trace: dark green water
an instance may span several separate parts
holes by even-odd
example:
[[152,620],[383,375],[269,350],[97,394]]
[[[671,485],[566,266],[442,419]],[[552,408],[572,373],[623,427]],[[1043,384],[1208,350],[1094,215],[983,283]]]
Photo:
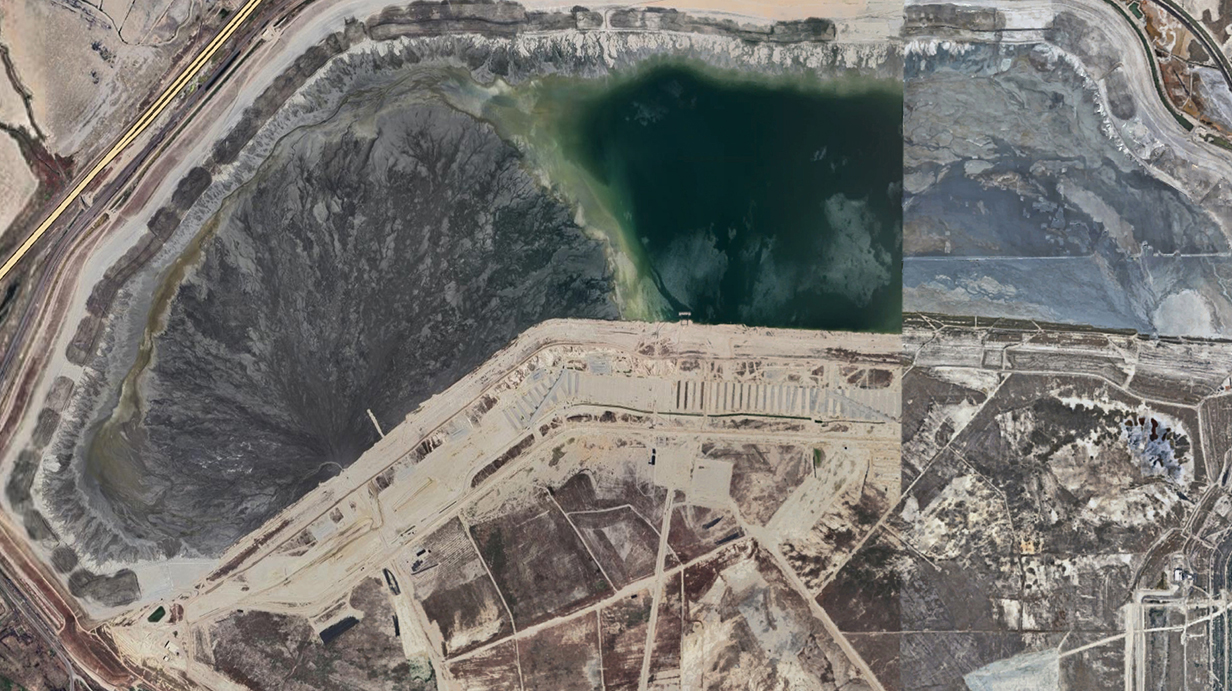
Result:
[[901,326],[901,265],[902,85],[880,82],[827,84],[732,75],[671,62],[604,83],[602,88],[571,91],[569,106],[555,125],[563,154],[588,172],[641,256],[636,259],[676,310],[691,310],[696,321],[790,327],[896,332]]

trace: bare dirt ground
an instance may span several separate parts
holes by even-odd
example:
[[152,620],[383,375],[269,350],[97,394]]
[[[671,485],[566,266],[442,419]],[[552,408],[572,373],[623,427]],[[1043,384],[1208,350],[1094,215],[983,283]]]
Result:
[[2,138],[0,142],[0,228],[7,228],[17,216],[37,189],[37,179],[28,167],[17,142],[10,138]]

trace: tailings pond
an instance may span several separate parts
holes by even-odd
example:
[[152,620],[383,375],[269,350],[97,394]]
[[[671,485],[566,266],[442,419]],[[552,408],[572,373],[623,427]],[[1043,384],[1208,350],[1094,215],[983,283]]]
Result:
[[609,225],[625,259],[633,264],[630,281],[658,293],[657,307],[640,316],[655,319],[688,310],[700,322],[869,331],[897,331],[901,323],[901,268],[902,92],[899,83],[861,78],[828,81],[734,73],[676,60],[600,80],[548,78],[519,89],[524,93],[493,98],[486,115],[523,135],[528,124],[540,134],[527,137],[546,154],[548,171],[582,207],[590,225]]

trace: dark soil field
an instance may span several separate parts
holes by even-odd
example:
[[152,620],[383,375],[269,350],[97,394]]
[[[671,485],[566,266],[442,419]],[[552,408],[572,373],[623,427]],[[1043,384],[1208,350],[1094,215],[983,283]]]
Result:
[[646,644],[647,630],[652,604],[650,590],[644,590],[636,594],[600,609],[600,616],[604,683],[606,691],[635,691],[638,687]]
[[669,545],[682,561],[689,562],[717,548],[722,544],[743,534],[731,511],[684,504],[675,506],[668,536]]
[[597,691],[604,689],[598,640],[599,626],[596,614],[588,613],[545,629],[519,643],[524,689],[528,691]]
[[733,462],[731,493],[743,517],[748,521],[764,526],[796,487],[800,485],[811,470],[810,463],[806,456],[812,456],[804,448],[790,445],[720,444],[704,444],[701,451],[705,457]]
[[428,536],[419,547],[425,552],[414,560],[411,579],[415,594],[429,620],[439,628],[443,637],[444,655],[454,656],[513,632],[513,628],[496,588],[486,571],[459,521],[455,519]]
[[257,691],[429,691],[436,688],[434,675],[426,660],[414,667],[407,660],[394,631],[393,610],[385,583],[379,579],[364,580],[351,594],[348,604],[363,615],[359,622],[325,644],[306,619],[258,611],[239,611],[218,622],[213,628],[213,658],[218,669],[228,677]]
[[612,588],[564,515],[547,494],[540,490],[502,515],[471,525],[471,532],[479,549],[508,605],[519,628],[524,628],[578,609],[612,592]]
[[463,660],[449,663],[449,667],[456,680],[468,691],[511,691],[519,688],[518,656],[517,649],[513,641],[505,641]]

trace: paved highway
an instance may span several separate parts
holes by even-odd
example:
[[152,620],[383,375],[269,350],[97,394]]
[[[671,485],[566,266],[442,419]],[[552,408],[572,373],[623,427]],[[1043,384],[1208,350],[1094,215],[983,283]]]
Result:
[[125,134],[88,172],[5,262],[0,268],[0,282],[4,279],[39,240],[69,208],[101,173],[115,159],[139,137],[204,67],[264,0],[248,0],[215,37],[163,92],[160,96],[129,129]]

